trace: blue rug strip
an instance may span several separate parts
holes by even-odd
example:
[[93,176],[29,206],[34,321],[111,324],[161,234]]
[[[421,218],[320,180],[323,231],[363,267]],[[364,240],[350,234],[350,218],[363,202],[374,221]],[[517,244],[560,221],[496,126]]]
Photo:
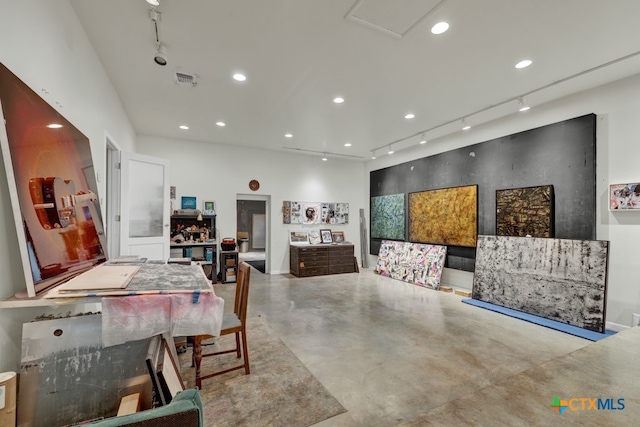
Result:
[[603,333],[593,331],[541,317],[516,310],[474,299],[463,299],[462,302],[471,305],[486,309],[543,326],[586,339],[593,341],[597,341],[613,335],[617,332],[607,330]]

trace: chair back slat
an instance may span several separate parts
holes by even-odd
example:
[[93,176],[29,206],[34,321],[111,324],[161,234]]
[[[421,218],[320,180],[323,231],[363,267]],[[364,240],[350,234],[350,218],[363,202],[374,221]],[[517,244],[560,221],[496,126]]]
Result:
[[241,294],[238,303],[238,311],[236,314],[244,326],[245,323],[248,303],[248,298],[250,278],[250,273],[251,269],[250,265],[243,261],[239,266],[239,286]]

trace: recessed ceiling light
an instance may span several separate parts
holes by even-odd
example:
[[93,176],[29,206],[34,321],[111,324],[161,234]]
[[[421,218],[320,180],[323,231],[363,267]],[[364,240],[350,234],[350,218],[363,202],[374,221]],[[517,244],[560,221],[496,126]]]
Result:
[[227,125],[223,122],[219,121],[215,123],[217,124],[216,125],[220,127],[223,127]]
[[58,129],[64,127],[61,124],[53,123],[46,126],[49,128],[54,129]]
[[404,116],[406,120],[407,119],[412,119],[416,116],[414,115],[416,114],[410,113],[408,114],[407,114]]
[[439,22],[432,27],[431,31],[432,33],[437,35],[441,34],[445,32],[449,29],[449,24],[446,22]]
[[244,81],[246,80],[246,76],[243,74],[239,73],[235,73],[233,76],[233,78],[237,81]]
[[284,135],[286,138],[291,138],[294,136],[290,133],[288,133]]
[[532,61],[527,59],[528,60],[523,60],[519,62],[515,65],[515,68],[520,69],[525,68],[531,65],[532,63]]
[[353,145],[350,143],[345,143],[344,146],[346,147],[350,147]]
[[333,99],[333,102],[339,104],[343,103],[344,101],[345,100],[341,97],[337,97]]
[[159,1],[157,0],[146,0],[147,3],[154,6],[159,6]]
[[183,130],[188,130],[189,128],[188,126],[184,125],[180,125],[179,128]]

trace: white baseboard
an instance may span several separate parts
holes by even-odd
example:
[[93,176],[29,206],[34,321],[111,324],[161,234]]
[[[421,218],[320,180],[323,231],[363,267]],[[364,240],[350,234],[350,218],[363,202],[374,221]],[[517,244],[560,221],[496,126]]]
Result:
[[626,330],[630,328],[629,326],[611,322],[606,322],[605,327],[605,329],[617,332],[621,332]]

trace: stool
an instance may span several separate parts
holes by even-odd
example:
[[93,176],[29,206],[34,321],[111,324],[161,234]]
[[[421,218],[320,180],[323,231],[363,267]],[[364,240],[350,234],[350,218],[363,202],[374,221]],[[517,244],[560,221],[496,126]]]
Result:
[[236,282],[236,278],[238,269],[238,251],[220,251],[220,259],[221,281],[223,283],[232,282]]

